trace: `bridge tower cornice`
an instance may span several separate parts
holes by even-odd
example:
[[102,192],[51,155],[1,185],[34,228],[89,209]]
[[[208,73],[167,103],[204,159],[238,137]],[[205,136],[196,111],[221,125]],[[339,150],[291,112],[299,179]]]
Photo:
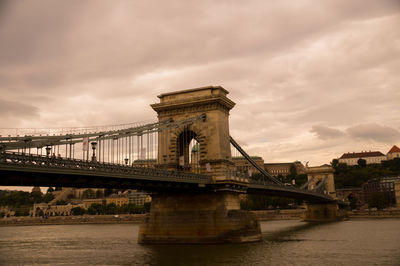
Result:
[[[200,169],[202,173],[212,176],[214,180],[218,182],[226,179],[227,173],[233,169],[233,164],[231,160],[231,154],[229,138],[229,112],[236,104],[227,97],[228,91],[220,86],[210,86],[204,87],[172,92],[159,95],[160,103],[152,104],[151,107],[157,112],[159,121],[171,119],[178,121],[193,116],[204,114],[206,115],[206,119],[188,126],[183,129],[172,129],[168,132],[161,132],[159,135],[160,142],[165,145],[159,147],[159,166],[172,169],[174,165],[179,168],[180,165],[188,165],[187,158],[189,158],[187,150],[190,139],[194,138],[199,143],[200,147],[199,159]],[[181,135],[190,136],[189,140]]]
[[220,86],[207,86],[209,87],[204,87],[162,94],[157,97],[160,98],[160,103],[152,104],[151,106],[158,114],[159,119],[168,116],[172,116],[184,113],[186,114],[197,113],[201,110],[203,111],[218,110],[222,111],[227,114],[235,105],[235,103],[225,96],[230,93]]

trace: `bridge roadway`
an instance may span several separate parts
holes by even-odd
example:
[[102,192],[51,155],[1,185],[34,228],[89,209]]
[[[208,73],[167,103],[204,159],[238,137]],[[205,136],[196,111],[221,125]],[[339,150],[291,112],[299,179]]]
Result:
[[[210,176],[199,174],[153,168],[139,167],[135,167],[117,164],[103,163],[95,163],[81,160],[46,157],[34,155],[28,155],[4,152],[0,154],[0,186],[52,186],[69,187],[92,188],[126,188],[158,192],[166,191],[217,190],[221,188],[221,184],[215,184]],[[310,202],[335,202],[329,196],[315,192],[294,187],[276,184],[266,181],[249,179],[248,187],[246,186],[248,194],[259,194],[286,197],[300,199]],[[229,177],[231,183],[235,183],[235,177]]]

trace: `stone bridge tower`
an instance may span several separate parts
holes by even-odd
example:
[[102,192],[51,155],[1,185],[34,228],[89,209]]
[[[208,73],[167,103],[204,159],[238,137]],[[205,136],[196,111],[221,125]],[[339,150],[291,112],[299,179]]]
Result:
[[308,184],[308,190],[312,190],[320,184],[318,183],[325,182],[325,184],[323,184],[323,189],[324,193],[332,197],[332,198],[336,198],[336,192],[334,182],[334,169],[329,165],[324,165],[312,167],[308,167],[307,166],[306,171],[308,179],[312,181]]
[[139,230],[139,242],[144,243],[209,243],[232,242],[246,242],[259,241],[261,237],[260,224],[252,213],[240,209],[240,194],[247,185],[246,181],[228,175],[234,166],[231,158],[229,124],[229,112],[236,103],[227,98],[228,91],[218,85],[162,94],[158,96],[161,103],[151,104],[152,108],[158,113],[159,122],[172,120],[179,121],[206,114],[198,121],[193,123],[188,126],[173,128],[159,132],[158,159],[158,166],[173,170],[192,170],[189,161],[189,147],[192,140],[196,140],[196,150],[201,155],[195,161],[199,163],[200,173],[211,176],[214,182],[208,187],[185,191],[175,191],[171,189],[167,191],[161,191],[152,195],[152,202],[150,212],[144,220]]
[[231,159],[231,154],[229,136],[229,111],[234,107],[235,103],[227,98],[228,91],[220,86],[209,86],[204,87],[162,94],[158,96],[160,103],[152,104],[151,107],[157,112],[159,121],[173,120],[177,121],[205,114],[205,119],[201,122],[194,123],[184,128],[177,128],[163,131],[159,133],[158,162],[158,166],[170,169],[189,168],[189,143],[194,138],[200,147],[200,156],[199,161],[201,173],[212,176],[217,182],[225,179],[229,171],[232,170],[234,165]]

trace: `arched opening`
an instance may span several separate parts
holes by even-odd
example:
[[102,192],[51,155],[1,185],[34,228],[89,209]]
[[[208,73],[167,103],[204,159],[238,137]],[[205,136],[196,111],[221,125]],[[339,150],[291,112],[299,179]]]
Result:
[[180,170],[189,171],[197,173],[201,172],[200,171],[200,163],[199,165],[200,157],[200,145],[197,134],[193,131],[186,127],[184,129],[180,134],[178,138],[178,169]]

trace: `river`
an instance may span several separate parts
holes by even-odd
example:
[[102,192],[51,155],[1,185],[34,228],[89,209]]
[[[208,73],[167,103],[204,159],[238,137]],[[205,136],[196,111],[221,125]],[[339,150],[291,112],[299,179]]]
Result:
[[258,243],[242,244],[208,245],[137,245],[138,224],[63,225],[31,226],[12,226],[0,227],[0,265],[7,265],[365,265],[400,265],[400,219],[365,219],[319,224],[308,223],[290,220],[261,222],[263,241]]

